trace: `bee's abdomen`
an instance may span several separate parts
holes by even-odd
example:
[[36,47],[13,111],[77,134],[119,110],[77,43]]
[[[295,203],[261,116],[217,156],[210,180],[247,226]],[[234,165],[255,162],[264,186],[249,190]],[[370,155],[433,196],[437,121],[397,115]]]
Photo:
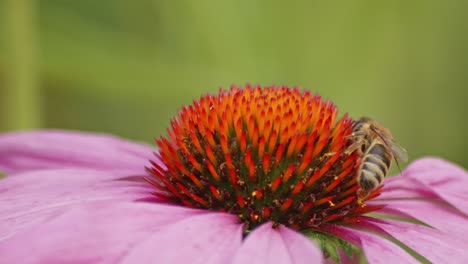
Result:
[[375,189],[384,179],[388,172],[392,157],[390,153],[387,149],[383,144],[374,142],[369,148],[365,154],[364,158],[362,162],[359,178],[359,184],[362,190],[369,191]]

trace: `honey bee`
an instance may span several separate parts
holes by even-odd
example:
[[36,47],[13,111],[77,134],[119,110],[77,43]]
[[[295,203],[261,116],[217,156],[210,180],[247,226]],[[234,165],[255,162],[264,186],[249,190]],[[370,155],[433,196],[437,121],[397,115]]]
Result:
[[346,149],[345,153],[349,154],[356,150],[362,159],[357,175],[357,181],[360,188],[358,191],[358,202],[361,203],[369,194],[373,190],[379,186],[387,174],[391,164],[392,160],[396,161],[398,168],[398,160],[407,162],[408,158],[406,150],[399,145],[393,140],[393,136],[390,130],[371,118],[363,117],[353,124],[353,129],[349,138],[352,140],[352,144]]

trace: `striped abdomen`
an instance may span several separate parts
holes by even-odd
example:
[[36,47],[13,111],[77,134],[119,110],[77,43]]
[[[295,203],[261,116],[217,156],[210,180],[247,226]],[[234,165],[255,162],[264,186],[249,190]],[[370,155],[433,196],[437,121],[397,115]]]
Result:
[[384,144],[379,141],[373,141],[366,151],[360,167],[358,178],[358,182],[360,187],[363,192],[368,192],[378,187],[384,178],[387,174],[393,157],[390,151],[386,148]]

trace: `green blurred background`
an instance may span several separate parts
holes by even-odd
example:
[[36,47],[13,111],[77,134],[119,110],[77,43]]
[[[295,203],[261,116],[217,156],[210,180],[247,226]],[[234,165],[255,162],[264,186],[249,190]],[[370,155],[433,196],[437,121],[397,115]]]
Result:
[[468,46],[468,1],[457,0],[327,1],[304,0],[300,1],[246,0],[229,1],[209,0],[141,0],[137,1],[111,0],[64,1],[0,0],[0,131],[36,128],[60,128],[111,133],[135,140],[151,142],[153,137],[165,132],[170,119],[183,104],[187,104],[202,94],[216,92],[220,86],[227,87],[234,83],[284,84],[311,89],[334,101],[343,113],[348,112],[354,117],[371,116],[392,129],[398,142],[407,148],[412,160],[427,155],[441,156],[467,167],[468,163],[465,152],[467,148]]

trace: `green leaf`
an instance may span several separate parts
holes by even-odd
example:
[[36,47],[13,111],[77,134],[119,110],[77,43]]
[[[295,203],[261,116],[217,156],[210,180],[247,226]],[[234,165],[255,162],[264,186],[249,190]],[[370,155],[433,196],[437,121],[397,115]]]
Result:
[[337,237],[324,233],[313,230],[307,230],[302,233],[315,242],[322,250],[326,258],[328,257],[333,259],[336,263],[340,263],[339,250],[340,248],[346,255],[351,256],[356,253],[360,253],[360,249],[354,246],[350,243]]

